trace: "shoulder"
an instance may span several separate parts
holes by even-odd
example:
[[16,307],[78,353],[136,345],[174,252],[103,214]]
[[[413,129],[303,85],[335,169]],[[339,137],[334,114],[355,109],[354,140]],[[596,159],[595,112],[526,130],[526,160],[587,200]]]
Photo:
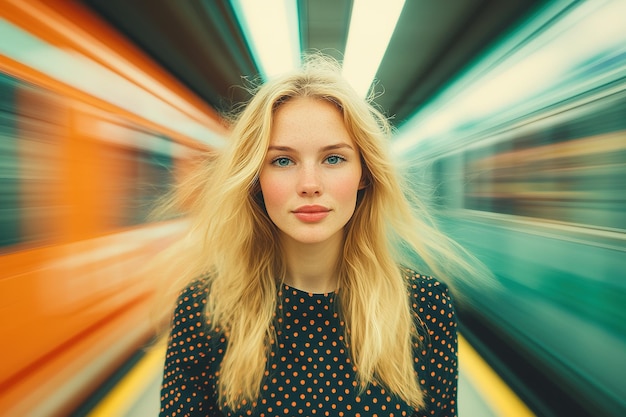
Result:
[[192,319],[202,317],[208,296],[208,287],[203,279],[197,279],[190,282],[179,292],[174,313],[175,325],[178,325]]
[[443,282],[431,276],[421,274],[411,269],[402,267],[401,271],[406,280],[414,311],[419,313],[423,313],[427,310],[436,310],[446,315],[453,310],[452,304],[452,300],[448,286]]
[[431,292],[437,294],[448,294],[449,292],[448,286],[443,282],[431,276],[421,274],[409,268],[403,267],[402,266],[401,271],[412,293],[424,293]]
[[208,293],[208,286],[205,280],[201,279],[196,279],[186,284],[179,294],[178,301],[179,305],[182,305],[200,301],[201,302],[207,299]]

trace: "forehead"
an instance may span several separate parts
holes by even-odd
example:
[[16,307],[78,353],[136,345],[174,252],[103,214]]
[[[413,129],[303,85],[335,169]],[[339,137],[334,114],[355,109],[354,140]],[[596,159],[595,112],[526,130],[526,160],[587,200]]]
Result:
[[306,97],[297,97],[289,100],[279,106],[274,113],[270,142],[281,142],[286,141],[291,142],[302,138],[324,140],[345,141],[352,145],[353,141],[345,125],[343,114],[336,104],[328,100]]

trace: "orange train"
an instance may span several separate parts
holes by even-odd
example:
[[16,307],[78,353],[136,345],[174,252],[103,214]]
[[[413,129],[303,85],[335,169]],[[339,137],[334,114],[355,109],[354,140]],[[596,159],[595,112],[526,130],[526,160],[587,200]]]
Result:
[[0,415],[22,415],[45,416],[68,415],[94,391],[106,378],[152,336],[151,316],[156,283],[140,268],[180,233],[180,220],[148,224],[145,215],[155,197],[161,195],[199,154],[218,150],[228,132],[217,113],[177,82],[120,35],[79,4],[70,1],[2,0],[0,10],[0,319]]

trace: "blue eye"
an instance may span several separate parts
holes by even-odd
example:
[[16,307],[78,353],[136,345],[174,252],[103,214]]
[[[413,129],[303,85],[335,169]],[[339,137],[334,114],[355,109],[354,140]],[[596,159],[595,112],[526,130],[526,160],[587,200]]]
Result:
[[331,165],[335,165],[345,161],[345,158],[342,157],[337,155],[331,155],[326,158],[326,162]]
[[272,164],[280,167],[284,167],[289,166],[292,162],[289,158],[285,157],[281,157],[274,159],[272,162]]

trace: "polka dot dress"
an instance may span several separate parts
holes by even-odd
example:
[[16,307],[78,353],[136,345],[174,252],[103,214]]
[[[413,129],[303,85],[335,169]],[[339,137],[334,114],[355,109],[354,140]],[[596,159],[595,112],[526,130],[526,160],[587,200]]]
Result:
[[232,410],[218,405],[216,385],[218,379],[220,362],[226,347],[226,341],[222,334],[207,330],[203,313],[207,291],[200,286],[192,284],[182,292],[174,315],[172,332],[169,338],[161,396],[161,417],[202,416],[434,416],[445,417],[456,416],[457,358],[456,319],[446,286],[430,277],[426,277],[407,271],[414,312],[425,326],[420,342],[415,344],[415,368],[425,395],[427,410],[415,410],[374,382],[362,394],[356,389],[355,370],[344,342],[345,326],[335,307],[337,293],[313,294],[283,285],[278,294],[278,309],[274,321],[277,337],[273,343],[259,399],[247,409]]

